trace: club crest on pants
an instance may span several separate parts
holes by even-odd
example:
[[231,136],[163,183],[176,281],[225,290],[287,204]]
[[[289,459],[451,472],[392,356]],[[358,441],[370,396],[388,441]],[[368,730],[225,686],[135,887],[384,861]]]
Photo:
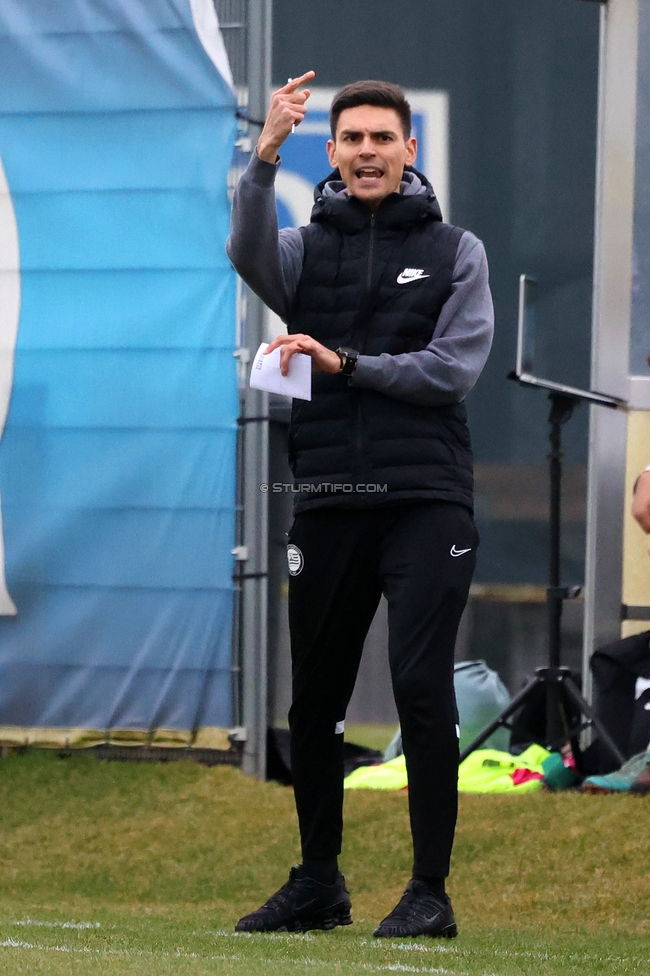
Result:
[[287,548],[287,555],[289,574],[296,577],[302,570],[304,565],[304,560],[302,552],[297,546],[290,544]]

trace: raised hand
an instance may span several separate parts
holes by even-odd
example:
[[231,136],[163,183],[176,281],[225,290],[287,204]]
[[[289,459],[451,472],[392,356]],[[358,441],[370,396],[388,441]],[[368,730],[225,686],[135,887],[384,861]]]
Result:
[[306,103],[310,95],[309,89],[297,90],[303,85],[315,77],[315,71],[308,71],[300,77],[292,79],[285,85],[273,93],[265,124],[257,144],[257,152],[259,157],[268,162],[275,163],[278,155],[278,150],[292,130],[292,126],[299,124],[303,119],[306,113]]

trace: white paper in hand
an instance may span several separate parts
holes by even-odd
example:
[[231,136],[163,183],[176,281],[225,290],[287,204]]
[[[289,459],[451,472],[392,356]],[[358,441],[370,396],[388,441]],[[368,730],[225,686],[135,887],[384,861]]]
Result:
[[250,387],[305,400],[311,400],[311,378],[312,366],[311,357],[302,353],[296,353],[291,357],[288,375],[283,377],[280,370],[281,347],[276,348],[268,355],[264,356],[264,352],[268,347],[269,343],[262,343],[259,348],[253,360],[250,376]]

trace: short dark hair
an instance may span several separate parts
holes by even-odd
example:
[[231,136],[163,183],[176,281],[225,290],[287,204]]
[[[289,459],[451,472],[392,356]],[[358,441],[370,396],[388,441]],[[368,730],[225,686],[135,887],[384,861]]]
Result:
[[346,109],[364,105],[368,105],[391,109],[395,110],[400,120],[405,140],[410,137],[412,125],[411,116],[411,108],[405,97],[403,90],[397,85],[389,82],[377,80],[364,80],[350,83],[338,91],[334,97],[330,111],[330,123],[332,138],[336,140],[336,131],[341,112]]

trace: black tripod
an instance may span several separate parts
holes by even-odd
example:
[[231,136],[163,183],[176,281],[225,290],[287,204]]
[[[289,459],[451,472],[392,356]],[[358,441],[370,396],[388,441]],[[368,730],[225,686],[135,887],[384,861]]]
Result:
[[[549,416],[551,450],[549,455],[550,497],[549,539],[550,545],[547,596],[549,639],[549,666],[537,668],[534,677],[493,722],[486,726],[461,754],[460,762],[482,745],[500,726],[512,729],[511,720],[530,697],[541,687],[544,691],[546,719],[546,747],[556,751],[569,740],[572,744],[574,755],[580,757],[578,738],[581,732],[590,727],[595,729],[602,742],[621,766],[625,759],[607,731],[598,719],[574,682],[571,670],[561,664],[561,621],[564,600],[579,595],[581,587],[561,587],[560,554],[562,461],[561,428],[571,417],[575,408],[582,399],[596,399],[588,395],[582,396],[552,390],[549,394],[551,405]],[[570,704],[574,708],[567,709],[565,704]]]

